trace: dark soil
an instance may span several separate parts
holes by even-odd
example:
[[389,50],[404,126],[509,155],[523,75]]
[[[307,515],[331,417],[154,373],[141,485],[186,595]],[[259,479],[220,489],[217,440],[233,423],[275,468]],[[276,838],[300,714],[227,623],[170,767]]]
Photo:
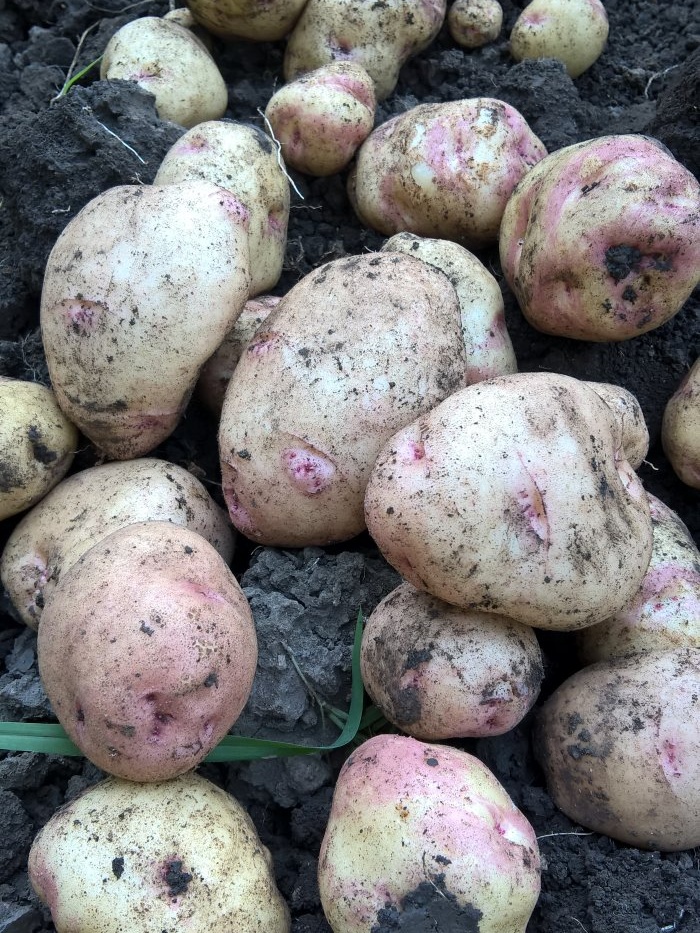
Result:
[[[0,0],[0,275],[0,374],[47,382],[38,328],[38,303],[45,260],[58,233],[86,202],[110,185],[151,182],[162,156],[183,130],[156,117],[151,96],[130,84],[87,79],[55,102],[83,31],[91,27],[78,57],[78,69],[96,58],[115,29],[133,17],[167,12],[168,3],[107,0]],[[406,67],[395,94],[379,108],[378,122],[418,103],[481,96],[499,97],[517,107],[550,150],[606,133],[641,132],[657,135],[696,175],[699,170],[700,6],[692,0],[606,0],[612,30],[606,52],[590,70],[573,82],[554,60],[513,64],[506,40],[522,2],[504,1],[505,20],[501,40],[474,53],[463,52],[444,31],[434,45]],[[285,552],[239,544],[235,567],[253,607],[261,641],[261,665],[252,698],[237,728],[244,734],[275,735],[319,744],[335,735],[310,691],[337,706],[347,706],[351,636],[359,606],[368,612],[397,581],[365,536],[342,547]],[[538,831],[543,858],[542,895],[527,930],[536,933],[700,933],[700,851],[666,854],[638,851],[574,825],[553,806],[532,755],[528,721],[503,738],[462,743],[492,768]],[[509,324],[521,370],[548,370],[623,385],[640,398],[653,442],[641,475],[646,486],[680,514],[698,541],[700,537],[700,497],[676,479],[659,446],[659,431],[664,405],[700,351],[697,293],[670,323],[630,342],[598,345],[543,336],[528,327],[502,280],[495,249],[481,255],[503,284]],[[204,773],[227,788],[248,808],[275,860],[279,885],[291,908],[295,933],[329,933],[320,908],[315,876],[316,858],[342,753],[202,768]],[[34,834],[60,805],[101,776],[89,762],[52,756],[0,753],[0,933],[29,933],[54,929],[27,883],[26,856]],[[359,225],[348,206],[343,177],[318,180],[296,178],[305,200],[294,198],[285,271],[277,290],[280,294],[323,261],[379,247],[383,238]],[[35,636],[15,621],[6,596],[0,593],[0,719],[37,720],[51,716],[36,670]],[[282,44],[215,44],[216,58],[229,86],[229,117],[261,125],[259,113],[281,78]],[[195,471],[217,495],[216,424],[194,403],[177,432],[156,453]],[[564,635],[541,636],[548,663],[545,694],[575,667],[571,638]],[[426,892],[417,891],[401,929],[436,929],[424,920]],[[446,903],[441,932],[479,929],[474,918],[461,916]],[[96,454],[86,441],[74,463],[75,470],[95,464]],[[15,522],[0,523],[0,548]]]

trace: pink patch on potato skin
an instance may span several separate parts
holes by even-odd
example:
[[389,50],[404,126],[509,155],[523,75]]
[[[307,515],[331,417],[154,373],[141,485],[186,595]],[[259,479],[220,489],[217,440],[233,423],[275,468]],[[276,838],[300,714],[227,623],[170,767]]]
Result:
[[219,593],[194,581],[185,580],[178,583],[178,587],[185,592],[202,598],[211,601],[222,603],[226,604],[226,599]]
[[281,454],[282,463],[287,474],[293,483],[303,494],[311,496],[316,495],[326,490],[332,483],[335,472],[335,466],[329,459],[318,452],[302,448],[285,448]]
[[184,156],[197,155],[202,152],[208,150],[210,146],[207,140],[202,135],[194,135],[179,142],[174,149],[174,155],[179,156]]
[[398,449],[398,455],[402,462],[407,463],[413,463],[421,461],[425,459],[425,446],[422,441],[408,440]]
[[360,102],[369,110],[374,111],[375,107],[375,100],[372,91],[366,83],[350,75],[340,75],[336,74],[325,77],[322,82],[323,86],[326,88],[348,94]]
[[108,309],[102,302],[83,299],[75,299],[61,302],[58,307],[65,320],[66,326],[76,334],[82,336],[93,332],[98,321]]
[[274,332],[265,332],[257,336],[248,345],[246,349],[246,353],[255,357],[260,357],[264,356],[278,348],[281,342],[281,336]]
[[[244,534],[248,536],[254,536],[259,533],[255,523],[252,518],[249,512],[242,504],[237,493],[234,488],[234,482],[236,471],[222,463],[222,470],[224,474],[223,494],[228,510],[231,521],[236,528]],[[227,479],[226,473],[230,474]]]
[[280,239],[286,236],[287,226],[286,218],[278,212],[271,211],[268,215],[267,220],[267,232],[274,237]]
[[51,867],[47,864],[43,855],[35,845],[30,854],[28,864],[28,871],[31,884],[39,897],[51,912],[52,916],[56,916],[59,900],[58,886],[55,874]]
[[664,739],[660,753],[660,760],[662,769],[668,781],[677,779],[683,776],[682,763],[679,748],[677,744],[668,739]]

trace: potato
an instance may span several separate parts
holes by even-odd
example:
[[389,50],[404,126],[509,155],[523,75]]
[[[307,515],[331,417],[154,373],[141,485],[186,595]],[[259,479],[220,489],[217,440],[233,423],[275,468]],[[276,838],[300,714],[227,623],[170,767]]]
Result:
[[78,432],[74,425],[62,412],[51,389],[39,384],[0,375],[0,502],[0,521],[12,516],[28,508],[45,496],[66,474],[72,463],[78,440]]
[[295,170],[316,176],[328,176],[339,172],[348,165],[360,144],[365,140],[373,128],[376,105],[374,83],[365,69],[354,62],[336,61],[302,75],[277,91],[269,101],[265,114],[281,147],[285,162]]
[[493,775],[477,758],[449,746],[427,744],[398,735],[378,735],[355,749],[342,768],[335,788],[331,813],[319,856],[319,885],[323,909],[334,933],[370,933],[381,930],[478,931],[482,933],[524,933],[540,891],[540,861],[534,830]]
[[648,452],[649,446],[649,433],[641,406],[639,402],[632,393],[622,387],[605,383],[586,381],[585,384],[596,392],[606,403],[618,420],[622,435],[621,440],[623,458],[636,470],[641,466]]
[[250,608],[236,580],[216,550],[196,532],[166,522],[148,521],[123,527],[92,546],[61,578],[45,605],[37,639],[40,676],[54,711],[70,738],[94,764],[111,774],[136,781],[162,781],[195,767],[228,731],[240,714],[250,694],[257,658],[257,642]]
[[125,24],[114,34],[105,47],[100,68],[100,78],[109,80],[116,79],[132,81],[155,96],[156,111],[161,119],[169,120],[189,128],[202,121],[217,119],[225,113],[229,101],[226,85],[213,59],[204,45],[191,30],[174,21],[148,15]]
[[173,431],[189,399],[201,367],[221,343],[247,300],[250,280],[248,237],[237,215],[240,205],[229,193],[208,182],[161,186],[117,186],[92,199],[63,230],[48,258],[41,300],[41,329],[51,378],[60,407],[108,458],[129,459],[150,452]]
[[579,653],[585,664],[649,650],[666,650],[687,646],[700,648],[700,554],[688,529],[677,515],[656,497],[648,493],[653,527],[653,546],[649,566],[639,589],[631,601],[619,612],[605,621],[584,630],[578,634]]
[[662,442],[664,451],[678,477],[689,486],[700,489],[700,358],[698,358],[665,407],[662,425]]
[[161,17],[166,21],[174,23],[193,32],[196,37],[205,47],[211,55],[213,51],[213,43],[211,35],[197,23],[191,11],[187,8],[176,8],[169,11]]
[[601,55],[605,46],[609,30],[608,18],[604,7],[600,0],[532,0],[520,14],[513,27],[510,37],[511,54],[518,61],[525,59],[554,58],[563,62],[569,75],[574,79],[586,71]]
[[414,256],[445,273],[455,289],[458,298],[467,359],[466,383],[470,384],[492,377],[517,372],[517,363],[505,320],[503,297],[497,280],[473,254],[459,245],[446,240],[427,239],[403,232],[391,238],[382,246],[382,251],[398,251]]
[[505,209],[500,232],[501,266],[527,320],[541,332],[593,341],[620,341],[649,331],[668,321],[682,306],[700,279],[700,184],[657,140],[637,135],[609,135],[563,148],[542,160],[517,186]]
[[154,183],[160,185],[172,184],[201,179],[228,190],[249,237],[251,282],[250,295],[256,295],[275,286],[281,274],[286,246],[290,204],[290,186],[284,167],[280,162],[277,150],[268,136],[255,126],[231,121],[211,121],[200,124],[182,136],[167,152],[156,174]]
[[227,563],[231,561],[233,550],[233,534],[226,515],[213,501],[202,484],[186,470],[162,460],[145,458],[121,463],[110,463],[84,470],[64,480],[24,517],[10,535],[0,560],[0,578],[21,619],[32,628],[38,628],[43,607],[64,573],[91,547],[112,532],[126,525],[149,520],[167,521],[190,528],[207,539]]
[[417,738],[427,740],[500,735],[517,725],[537,699],[544,672],[539,644],[532,629],[505,617],[458,609],[403,583],[380,602],[368,618],[364,629],[361,648],[362,679],[374,702],[389,721],[403,731]]
[[464,384],[465,358],[456,293],[445,276],[421,261],[401,254],[371,253],[331,261],[305,277],[286,295],[257,332],[231,377],[222,412],[219,439],[224,494],[233,524],[253,541],[278,546],[322,545],[350,538],[364,529],[363,500],[366,481],[379,448],[394,431]]
[[436,104],[419,105],[389,120],[374,130],[358,150],[356,162],[348,178],[348,194],[357,215],[363,223],[389,236],[404,231],[424,236],[455,240],[471,248],[483,247],[496,241],[504,209],[513,189],[530,168],[546,155],[546,150],[517,110],[500,100],[484,97]]
[[598,663],[580,670],[557,689],[544,706],[538,721],[535,749],[546,776],[548,789],[557,806],[579,824],[639,848],[676,852],[700,845],[700,789],[697,778],[700,767],[700,737],[697,726],[700,713],[700,648],[683,648],[672,651],[645,653]]
[[308,0],[299,19],[288,40],[284,61],[285,81],[291,81],[303,74],[336,61],[351,61],[364,67],[374,82],[377,101],[385,100],[395,88],[401,68],[406,61],[429,46],[440,30],[446,14],[446,0],[384,0],[380,3],[367,4],[353,0]]
[[367,484],[365,508],[368,529],[387,560],[414,586],[459,607],[502,614],[538,628],[571,631],[599,622],[623,608],[635,594],[646,572],[652,548],[652,527],[646,495],[634,471],[622,457],[621,426],[597,393],[572,377],[545,373],[524,373],[488,380],[462,389],[395,434],[380,451]]
[[50,910],[57,933],[162,933],[185,929],[190,933],[234,930],[238,933],[289,933],[289,914],[275,883],[269,850],[261,843],[250,817],[234,798],[197,774],[187,774],[171,781],[141,785],[111,777],[97,784],[57,811],[35,838],[29,857],[29,877],[34,890]]
[[472,49],[478,48],[498,38],[501,30],[503,18],[503,10],[498,0],[456,0],[447,12],[447,23],[450,34],[454,41],[465,48]]
[[264,295],[249,300],[245,305],[242,312],[218,349],[202,368],[197,385],[197,394],[207,407],[218,416],[221,412],[227,387],[234,369],[248,344],[252,339],[258,327],[278,304],[281,298],[269,295]]
[[265,0],[264,4],[256,0],[187,0],[187,5],[197,21],[213,34],[228,40],[241,38],[256,41],[276,41],[284,38],[295,24],[307,0]]

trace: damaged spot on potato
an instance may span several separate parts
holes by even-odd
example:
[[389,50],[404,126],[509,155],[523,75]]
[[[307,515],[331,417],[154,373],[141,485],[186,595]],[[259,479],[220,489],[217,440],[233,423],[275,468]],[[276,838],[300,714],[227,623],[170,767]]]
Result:
[[40,429],[34,425],[30,425],[27,431],[27,436],[32,448],[32,452],[35,460],[45,465],[51,464],[58,459],[58,455],[55,451],[51,450],[42,442]]
[[112,861],[111,865],[112,871],[117,880],[121,878],[124,870],[124,857],[115,857]]
[[319,451],[312,448],[287,448],[281,452],[282,462],[286,473],[295,486],[303,493],[307,495],[316,495],[327,489],[332,483],[336,469],[331,460]]
[[166,863],[164,877],[166,883],[172,896],[176,896],[187,893],[189,884],[193,879],[193,875],[183,870],[183,861],[179,859],[175,859]]

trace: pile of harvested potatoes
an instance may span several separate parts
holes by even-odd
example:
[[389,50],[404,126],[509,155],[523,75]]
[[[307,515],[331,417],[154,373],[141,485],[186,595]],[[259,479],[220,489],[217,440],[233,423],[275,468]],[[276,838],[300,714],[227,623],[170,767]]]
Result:
[[[53,391],[2,377],[0,519],[22,514],[1,556],[0,575],[18,616],[37,631],[40,675],[59,722],[84,755],[110,775],[55,814],[36,838],[28,861],[31,882],[60,932],[290,931],[290,913],[276,886],[270,856],[245,811],[230,795],[193,772],[239,718],[252,689],[258,652],[253,616],[231,568],[235,532],[257,544],[288,548],[335,545],[366,531],[404,580],[366,620],[361,649],[362,681],[389,725],[353,750],[341,768],[318,864],[323,909],[334,933],[398,930],[417,911],[435,930],[524,933],[540,892],[540,858],[534,830],[483,762],[457,747],[461,738],[503,735],[534,709],[545,672],[536,630],[577,633],[582,668],[552,693],[536,715],[535,750],[557,806],[583,826],[640,848],[674,851],[700,846],[700,555],[680,517],[644,489],[637,475],[650,441],[641,405],[625,388],[544,372],[518,373],[498,280],[471,250],[498,245],[504,275],[528,321],[543,333],[590,341],[626,341],[661,325],[679,311],[700,279],[700,185],[655,139],[627,134],[602,136],[549,154],[517,109],[491,96],[415,106],[374,128],[377,104],[393,92],[403,62],[429,45],[447,19],[445,1],[390,0],[360,9],[355,0],[277,0],[264,4],[188,0],[188,10],[135,19],[112,37],[102,57],[102,77],[136,81],[154,94],[159,114],[185,128],[149,185],[121,185],[97,195],[60,234],[45,268],[40,322]],[[347,193],[360,221],[389,237],[381,250],[329,261],[278,296],[292,195],[287,166],[317,177],[348,170]],[[558,57],[576,77],[602,54],[608,22],[600,0],[533,1],[512,31],[513,57]],[[207,37],[287,41],[283,87],[270,99],[262,128],[223,119],[228,99]],[[190,472],[151,455],[178,425],[195,390],[220,417],[218,441],[225,512]],[[664,448],[682,482],[700,489],[700,361],[667,405]],[[457,0],[448,19],[454,41],[471,48],[493,39],[502,26],[497,2]],[[92,443],[105,463],[68,475],[78,443]]]

